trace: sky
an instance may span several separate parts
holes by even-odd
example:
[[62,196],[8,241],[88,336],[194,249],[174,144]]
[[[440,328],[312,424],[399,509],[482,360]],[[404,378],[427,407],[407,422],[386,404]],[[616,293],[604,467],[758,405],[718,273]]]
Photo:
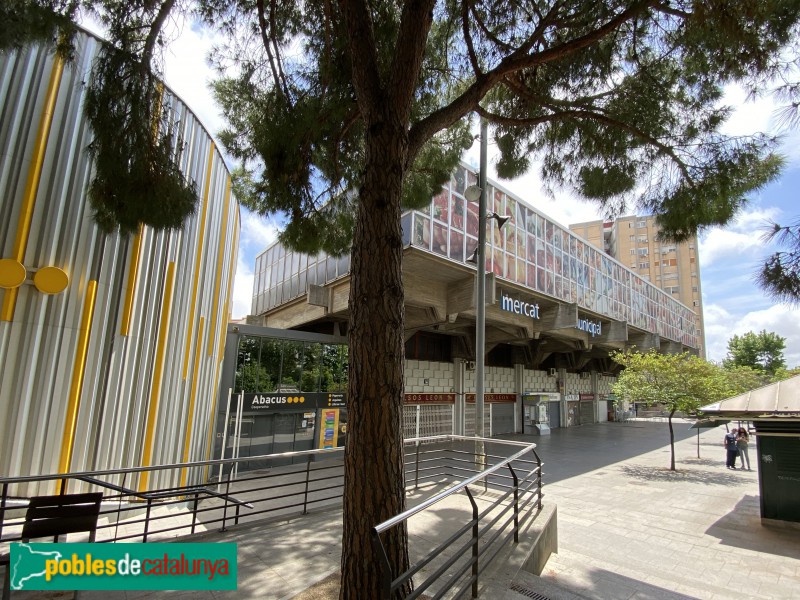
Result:
[[[720,361],[726,357],[728,340],[734,335],[762,331],[774,332],[786,339],[785,357],[788,367],[800,366],[800,308],[774,302],[754,283],[754,275],[759,264],[776,249],[760,240],[769,219],[782,223],[795,222],[800,215],[797,192],[800,188],[800,132],[792,132],[783,138],[781,150],[788,160],[780,179],[751,196],[748,204],[735,221],[724,228],[712,228],[700,234],[698,250],[703,301],[707,360]],[[214,137],[225,126],[207,86],[213,75],[204,61],[212,42],[206,31],[186,27],[166,52],[165,78],[167,85],[183,99]],[[236,320],[249,314],[253,287],[253,272],[256,256],[274,241],[278,230],[274,221],[254,214],[243,208],[237,273],[234,283],[232,317]],[[492,162],[491,146],[489,152],[489,176],[551,218],[564,225],[603,218],[596,206],[573,198],[567,193],[558,193],[553,200],[543,193],[536,173],[532,172],[515,180],[498,180]],[[724,101],[737,109],[722,131],[732,135],[742,135],[760,131],[775,132],[773,115],[775,109],[769,100],[748,101],[739,90],[729,90]],[[463,157],[469,164],[478,165],[478,143]]]

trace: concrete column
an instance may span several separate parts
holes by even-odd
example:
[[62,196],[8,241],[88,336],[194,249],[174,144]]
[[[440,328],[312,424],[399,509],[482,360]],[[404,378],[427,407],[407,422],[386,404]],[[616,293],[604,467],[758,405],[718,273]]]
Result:
[[524,382],[524,364],[514,364],[514,389],[516,397],[514,412],[514,431],[521,434],[523,431],[523,425],[521,417],[522,413],[522,397]]
[[454,413],[454,429],[453,433],[456,435],[465,435],[465,409],[466,405],[465,398],[465,381],[466,361],[457,357],[453,362],[454,371],[453,375],[454,383],[455,400]]

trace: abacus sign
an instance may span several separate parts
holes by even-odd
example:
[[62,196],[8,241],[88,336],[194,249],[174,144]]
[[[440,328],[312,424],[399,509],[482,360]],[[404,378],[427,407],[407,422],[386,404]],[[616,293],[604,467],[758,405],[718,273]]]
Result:
[[[346,404],[346,395],[342,392],[264,392],[262,393],[244,393],[244,400],[245,410],[256,411],[263,411],[273,409],[294,409],[321,408],[344,408]],[[232,397],[231,401],[235,406],[236,398]]]

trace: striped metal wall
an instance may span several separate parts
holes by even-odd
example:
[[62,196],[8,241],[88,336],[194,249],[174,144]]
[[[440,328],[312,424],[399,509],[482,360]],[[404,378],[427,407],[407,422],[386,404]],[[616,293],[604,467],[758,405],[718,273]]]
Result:
[[[85,192],[92,175],[92,165],[86,150],[92,136],[81,110],[93,58],[98,54],[100,41],[84,33],[78,37],[75,61],[64,64],[46,48],[30,48],[0,56],[0,280],[23,265],[27,275],[21,286],[0,288],[0,475],[9,476],[112,468],[206,459],[210,448],[211,424],[223,352],[240,227],[239,206],[231,194],[229,173],[211,137],[183,102],[165,88],[162,103],[183,139],[182,170],[195,184],[201,199],[196,212],[179,231],[157,232],[145,226],[132,236],[106,235],[94,225]],[[45,267],[57,267],[68,275],[68,286],[59,293],[44,293],[36,278],[54,270]],[[155,476],[135,483],[141,487],[157,483]]]

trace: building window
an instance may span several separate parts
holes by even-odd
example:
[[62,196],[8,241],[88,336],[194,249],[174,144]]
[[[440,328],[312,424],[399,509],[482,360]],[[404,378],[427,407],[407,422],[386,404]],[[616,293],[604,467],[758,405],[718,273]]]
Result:
[[632,235],[629,236],[629,241],[634,242],[636,238],[636,236]]
[[638,254],[641,256],[647,256],[648,254],[648,249],[646,248],[642,248],[638,249]]
[[637,241],[640,243],[647,243],[648,241],[648,240],[647,236],[638,236]]
[[695,278],[697,277],[697,273],[696,272],[692,272],[691,275],[691,277]]
[[645,228],[647,227],[647,223],[646,220],[639,220],[638,222],[637,220],[636,227],[639,228]]
[[639,268],[644,269],[649,269],[649,262],[640,262],[639,264]]
[[698,292],[699,290],[698,291],[698,286],[693,286],[692,289],[693,292]]
[[631,255],[635,255],[636,253],[636,249],[632,248],[631,250],[630,248],[630,253]]
[[699,302],[697,301],[693,301],[693,306],[697,307],[698,305],[699,307]]

